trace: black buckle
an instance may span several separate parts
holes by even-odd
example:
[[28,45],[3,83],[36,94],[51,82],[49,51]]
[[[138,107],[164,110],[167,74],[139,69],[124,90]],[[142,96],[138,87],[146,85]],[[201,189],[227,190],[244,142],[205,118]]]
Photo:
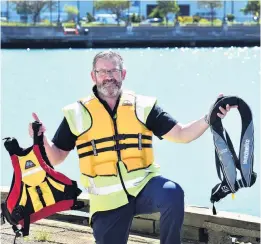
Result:
[[83,208],[84,206],[84,202],[82,201],[74,201],[74,205],[70,208],[73,210],[78,210]]
[[18,229],[17,226],[13,225],[12,228],[14,232],[16,237],[21,237],[22,235],[23,227],[22,229]]
[[127,145],[125,144],[115,144],[114,147],[114,151],[118,151],[127,149]]
[[118,135],[113,135],[113,139],[114,141],[125,140],[126,138],[125,134],[116,134]]
[[115,144],[113,148],[115,148],[112,150],[116,151],[120,151],[119,145]]

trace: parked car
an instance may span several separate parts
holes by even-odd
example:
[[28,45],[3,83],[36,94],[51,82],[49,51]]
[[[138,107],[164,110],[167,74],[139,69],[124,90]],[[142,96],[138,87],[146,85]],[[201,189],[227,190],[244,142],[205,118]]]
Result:
[[65,35],[78,35],[79,33],[77,29],[78,28],[72,28],[64,27],[63,30]]
[[65,36],[66,35],[88,35],[89,31],[89,29],[84,27],[82,27],[78,25],[77,24],[75,28],[71,28],[65,27],[63,28]]
[[141,22],[140,25],[150,25],[154,23],[162,23],[163,21],[163,19],[161,18],[151,18],[147,19]]
[[144,20],[144,22],[149,23],[159,23],[163,22],[163,19],[161,18],[151,18]]

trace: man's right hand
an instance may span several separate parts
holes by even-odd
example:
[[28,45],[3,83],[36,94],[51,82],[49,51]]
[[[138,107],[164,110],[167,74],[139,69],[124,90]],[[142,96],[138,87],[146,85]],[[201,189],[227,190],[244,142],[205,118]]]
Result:
[[[53,166],[63,162],[68,155],[70,151],[66,151],[62,150],[55,146],[55,144],[48,140],[48,139],[45,135],[43,138],[45,151],[49,160]],[[39,130],[38,136],[39,136],[44,133],[45,133],[46,129],[45,127],[38,117],[37,114],[33,113],[32,112],[32,116],[34,120],[42,124]],[[29,134],[33,139],[33,134],[32,123],[30,123],[29,126]]]
[[[36,113],[32,113],[32,116],[34,120],[41,123],[42,124],[39,130],[38,135],[39,136],[45,132],[46,130],[46,128],[45,127],[39,119]],[[29,123],[29,129],[28,127],[29,131],[29,134],[32,138],[33,136],[33,134],[32,123]]]

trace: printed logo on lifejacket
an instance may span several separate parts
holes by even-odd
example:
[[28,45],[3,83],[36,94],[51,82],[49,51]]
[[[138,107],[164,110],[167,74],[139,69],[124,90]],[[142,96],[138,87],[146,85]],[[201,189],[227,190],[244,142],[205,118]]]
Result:
[[27,169],[32,168],[36,166],[31,160],[27,160],[25,164],[25,169]]
[[229,188],[226,186],[222,186],[221,188],[224,193],[229,192]]
[[122,104],[122,106],[132,106],[132,103],[128,100],[124,100]]
[[246,139],[244,145],[244,153],[243,164],[247,164],[249,153],[249,149],[250,145],[249,147],[250,141],[249,139]]

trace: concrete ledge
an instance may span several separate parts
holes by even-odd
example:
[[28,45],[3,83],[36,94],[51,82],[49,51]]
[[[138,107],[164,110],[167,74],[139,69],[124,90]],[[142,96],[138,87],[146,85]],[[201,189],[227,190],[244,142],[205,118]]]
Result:
[[151,235],[155,235],[155,221],[146,219],[138,218],[134,218],[132,223],[131,230],[132,231],[145,234]]
[[209,222],[205,222],[203,226],[204,226],[204,228],[210,231],[221,232],[229,233],[234,236],[245,236],[250,237],[259,238],[260,234],[260,231],[253,230],[244,228],[231,227],[231,226],[217,224]]
[[[212,215],[212,210],[208,208],[193,206],[186,206],[185,213],[184,223],[182,231],[183,240],[187,242],[198,243],[221,244],[232,244],[232,237],[238,241],[243,241],[254,244],[260,243],[260,228],[261,218],[253,216],[222,211],[218,211],[216,216]],[[160,234],[160,216],[159,212],[154,214],[149,214],[136,216],[133,220],[131,228],[131,232],[138,233],[142,235],[156,237],[158,238]],[[89,201],[86,194],[81,194],[78,199],[84,201],[86,206],[82,211],[69,211],[59,212],[47,218],[49,219],[73,223],[81,225],[88,225],[89,218],[88,220]],[[6,198],[8,194],[8,187],[1,187],[1,201],[3,202]]]
[[243,227],[246,229],[248,229],[260,231],[260,218],[255,216],[248,215],[236,213],[227,212],[223,211],[218,211],[216,216],[213,215],[211,209],[207,208],[192,206],[187,206],[185,210],[186,212],[185,216],[184,223],[187,224],[198,227],[204,227],[204,222],[209,222],[219,224],[226,224],[226,226],[236,227],[240,228]]

